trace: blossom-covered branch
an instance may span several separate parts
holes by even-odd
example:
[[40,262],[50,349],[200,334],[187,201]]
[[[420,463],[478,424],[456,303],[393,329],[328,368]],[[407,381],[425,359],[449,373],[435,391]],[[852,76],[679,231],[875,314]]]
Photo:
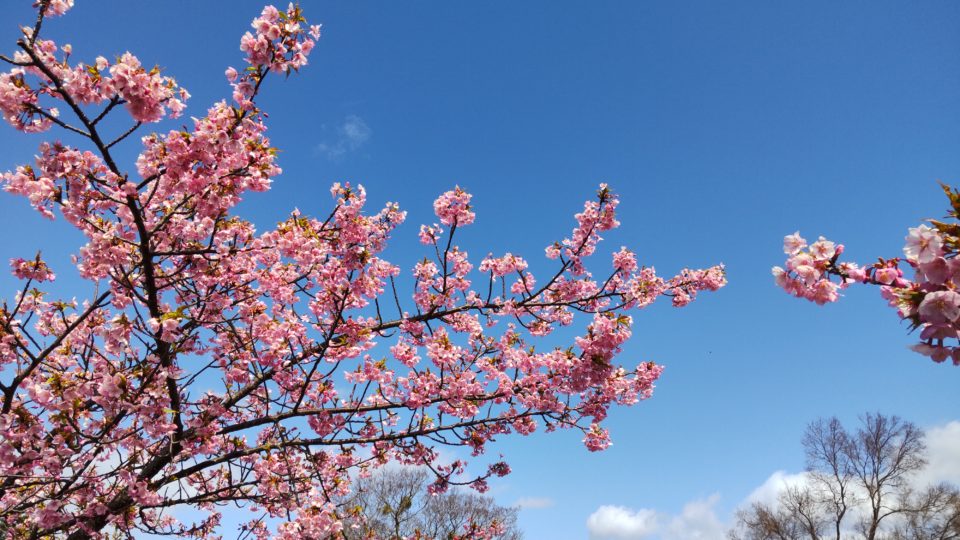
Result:
[[[308,25],[299,7],[265,8],[240,41],[248,67],[225,70],[233,92],[186,128],[140,135],[141,151],[131,171],[122,170],[111,151],[145,126],[182,113],[189,93],[127,52],[111,63],[101,56],[89,63],[71,63],[72,48],[39,37],[44,18],[65,13],[73,1],[38,2],[38,24],[25,30],[8,72],[0,76],[0,110],[8,123],[24,133],[60,128],[83,140],[85,148],[44,141],[34,162],[2,175],[4,190],[23,197],[47,219],[60,216],[86,238],[75,257],[77,271],[91,289],[85,302],[56,300],[40,287],[57,277],[39,254],[11,260],[12,273],[25,284],[0,315],[0,529],[8,538],[98,538],[107,530],[210,538],[218,534],[221,505],[238,504],[255,512],[245,531],[259,538],[328,538],[341,530],[352,479],[393,461],[432,469],[434,493],[460,483],[485,491],[488,477],[509,474],[509,465],[498,459],[479,465],[440,459],[441,446],[463,447],[477,460],[500,435],[579,429],[589,450],[605,449],[611,442],[602,424],[611,405],[631,405],[650,396],[662,367],[649,361],[625,368],[615,361],[632,329],[631,312],[667,295],[677,307],[726,284],[722,266],[661,277],[625,249],[616,252],[605,279],[595,279],[586,266],[604,233],[616,227],[617,196],[604,184],[578,215],[570,236],[545,248],[556,269],[538,280],[524,258],[511,254],[485,256],[476,268],[454,239],[457,231],[475,221],[471,195],[458,187],[441,195],[433,205],[439,223],[420,228],[427,256],[413,268],[412,300],[404,301],[395,283],[405,272],[381,257],[389,237],[407,216],[395,203],[369,212],[362,185],[334,184],[332,209],[322,220],[295,213],[265,233],[231,212],[245,194],[267,190],[280,171],[256,98],[269,73],[292,73],[304,66],[321,28]],[[549,334],[584,317],[588,321],[571,344]],[[108,135],[102,118],[125,110],[128,127]],[[206,517],[180,523],[170,511],[183,505],[200,510]]]
[[[929,220],[930,225],[923,224],[909,229],[902,257],[879,259],[876,263],[865,265],[838,261],[845,247],[822,238],[810,245],[797,233],[784,237],[784,251],[788,256],[786,268],[774,267],[773,272],[777,284],[795,296],[823,304],[836,301],[839,297],[839,291],[854,283],[878,286],[882,296],[901,318],[909,322],[911,330],[919,329],[920,342],[911,348],[939,363],[949,359],[956,365],[960,365],[960,293],[957,289],[960,285],[960,224],[960,191],[942,185],[951,205],[948,215],[952,222]],[[912,270],[913,278],[905,277],[905,270]]]

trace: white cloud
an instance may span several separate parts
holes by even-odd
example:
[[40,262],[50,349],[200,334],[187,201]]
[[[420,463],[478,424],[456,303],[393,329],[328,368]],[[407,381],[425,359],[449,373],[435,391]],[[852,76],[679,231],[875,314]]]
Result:
[[601,506],[586,520],[590,540],[715,540],[724,538],[726,527],[716,515],[714,507],[719,499],[719,495],[715,494],[705,499],[696,500],[686,504],[679,515],[668,515],[646,508],[635,510],[619,506]]
[[525,497],[517,500],[514,504],[514,506],[524,509],[541,509],[553,506],[555,503],[553,499],[545,497]]
[[636,540],[648,538],[658,530],[657,514],[654,510],[642,509],[635,511],[625,507],[605,505],[598,508],[587,520],[587,525],[590,540]]
[[960,485],[960,421],[953,421],[943,425],[926,429],[927,458],[929,462],[927,467],[917,475],[914,484],[919,487],[924,487],[933,483],[948,482]]
[[332,160],[337,160],[347,153],[358,149],[370,139],[372,131],[361,117],[354,115],[349,115],[338,129],[336,139],[331,142],[327,141],[320,143],[317,147],[317,151]]
[[776,506],[778,495],[787,488],[798,487],[802,487],[808,485],[811,481],[807,473],[804,472],[792,474],[784,471],[776,471],[762,484],[751,492],[743,503],[743,506],[755,503],[759,503],[771,506]]
[[719,494],[714,494],[708,498],[691,502],[685,505],[680,515],[673,517],[662,536],[663,540],[714,540],[724,538],[726,528],[716,515],[714,507],[719,500]]

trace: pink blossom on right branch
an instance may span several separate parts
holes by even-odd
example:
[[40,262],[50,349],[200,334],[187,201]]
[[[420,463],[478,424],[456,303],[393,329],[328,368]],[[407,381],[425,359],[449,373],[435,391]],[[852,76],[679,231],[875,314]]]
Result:
[[[919,330],[920,342],[910,348],[939,363],[949,359],[956,365],[960,365],[960,276],[960,223],[960,191],[941,185],[951,204],[948,215],[952,222],[933,220],[908,230],[903,251],[905,256],[888,259],[879,258],[877,263],[862,266],[851,262],[839,262],[845,247],[821,237],[811,245],[797,232],[784,238],[784,251],[788,256],[784,267],[773,267],[772,272],[776,283],[790,294],[822,305],[839,300],[839,291],[854,283],[879,286],[881,295],[901,318],[909,321],[911,330]],[[912,271],[912,279],[905,277],[905,270]]]

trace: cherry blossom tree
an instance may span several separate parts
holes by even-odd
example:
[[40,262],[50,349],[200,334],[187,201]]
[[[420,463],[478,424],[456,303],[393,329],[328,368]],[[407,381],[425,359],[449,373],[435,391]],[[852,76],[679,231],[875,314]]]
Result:
[[[941,185],[950,203],[947,221],[932,220],[908,230],[902,257],[880,258],[875,263],[864,265],[839,260],[845,247],[822,237],[810,245],[798,232],[784,237],[784,252],[789,256],[784,267],[773,267],[775,282],[790,294],[822,305],[839,300],[839,291],[855,283],[877,286],[890,307],[896,309],[900,317],[909,322],[910,330],[919,330],[920,342],[911,348],[939,363],[950,359],[954,365],[960,365],[960,291],[960,257],[960,191],[945,185]],[[907,270],[913,274],[912,279],[907,276]]]
[[[524,258],[510,254],[484,257],[475,269],[454,234],[475,220],[470,193],[457,188],[440,195],[433,204],[438,223],[419,228],[426,257],[412,269],[412,299],[403,299],[395,280],[409,274],[380,257],[390,236],[406,217],[395,203],[367,212],[363,186],[334,184],[331,209],[318,219],[295,212],[273,229],[261,232],[231,211],[246,194],[265,191],[280,171],[256,98],[265,82],[304,67],[321,27],[308,25],[299,7],[265,8],[239,42],[247,67],[225,69],[232,93],[182,128],[142,134],[145,125],[180,116],[190,95],[174,78],[142,64],[132,53],[75,62],[71,46],[41,38],[44,24],[71,9],[74,0],[41,0],[13,55],[0,57],[11,68],[0,76],[0,113],[13,128],[27,133],[60,130],[81,143],[75,147],[55,140],[42,143],[34,160],[2,175],[2,186],[50,219],[60,218],[86,238],[74,256],[77,273],[87,286],[73,301],[54,298],[47,285],[56,275],[39,254],[10,261],[22,288],[0,311],[0,527],[7,538],[68,538],[131,537],[139,532],[200,538],[217,538],[224,506],[244,508],[243,538],[319,539],[338,536],[350,509],[342,505],[353,481],[390,462],[429,468],[433,494],[462,483],[484,492],[488,477],[510,473],[505,461],[480,457],[498,436],[565,429],[579,430],[588,449],[601,451],[611,443],[603,422],[611,405],[632,405],[650,396],[663,367],[648,361],[627,369],[614,361],[631,332],[631,312],[667,295],[677,308],[726,283],[722,265],[661,278],[625,248],[613,254],[612,269],[597,279],[586,267],[604,233],[616,227],[617,196],[604,185],[577,215],[572,234],[545,249],[553,271],[535,278]],[[139,154],[128,170],[115,160],[115,149],[139,138]],[[581,328],[572,343],[561,343],[552,330],[577,323]],[[463,448],[473,459],[442,459],[439,448]]]

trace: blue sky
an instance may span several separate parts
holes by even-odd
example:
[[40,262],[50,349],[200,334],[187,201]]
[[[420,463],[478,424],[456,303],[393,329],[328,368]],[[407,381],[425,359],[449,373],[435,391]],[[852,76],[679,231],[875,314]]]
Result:
[[[478,219],[461,237],[476,261],[488,251],[521,253],[540,266],[543,247],[569,233],[575,212],[603,181],[620,193],[622,228],[607,236],[604,254],[625,244],[662,273],[723,262],[731,284],[680,311],[661,305],[635,314],[635,332],[622,357],[625,364],[651,359],[668,366],[653,399],[610,417],[614,446],[604,453],[589,454],[572,432],[504,440],[496,447],[513,465],[514,473],[492,486],[500,503],[539,502],[520,514],[528,538],[586,538],[588,517],[604,505],[656,512],[664,524],[694,501],[725,524],[738,504],[777,471],[799,472],[803,466],[799,440],[806,422],[831,414],[851,423],[865,410],[896,414],[932,429],[960,419],[957,368],[938,366],[906,349],[914,340],[873,289],[850,289],[840,303],[821,308],[790,298],[773,286],[769,268],[782,262],[781,237],[798,229],[809,238],[821,234],[846,244],[850,260],[899,255],[907,227],[943,214],[946,206],[936,181],[960,184],[960,4],[953,2],[612,2],[536,1],[524,2],[303,2],[309,20],[324,23],[324,34],[303,73],[286,81],[272,80],[261,100],[284,171],[271,192],[244,201],[238,212],[266,229],[298,206],[305,214],[326,214],[331,182],[349,180],[366,186],[372,206],[395,200],[410,213],[386,257],[408,268],[423,254],[415,238],[419,223],[432,223],[431,202],[456,183],[473,193]],[[261,6],[256,2],[172,2],[168,4],[81,0],[66,18],[49,21],[46,35],[72,44],[78,60],[133,51],[146,65],[159,64],[193,94],[187,114],[201,115],[209,104],[229,94],[222,72],[227,65],[240,66],[239,38]],[[0,225],[8,232],[0,257],[29,256],[41,245],[69,288],[66,253],[80,245],[61,222],[44,222],[20,200],[3,195]],[[29,160],[41,139],[0,129],[0,170]],[[17,22],[32,21],[28,1],[7,6],[0,34],[6,52],[12,51]],[[621,538],[683,538],[664,528]],[[0,278],[3,295],[11,296],[13,281]],[[127,145],[127,164],[135,157],[136,145]]]

